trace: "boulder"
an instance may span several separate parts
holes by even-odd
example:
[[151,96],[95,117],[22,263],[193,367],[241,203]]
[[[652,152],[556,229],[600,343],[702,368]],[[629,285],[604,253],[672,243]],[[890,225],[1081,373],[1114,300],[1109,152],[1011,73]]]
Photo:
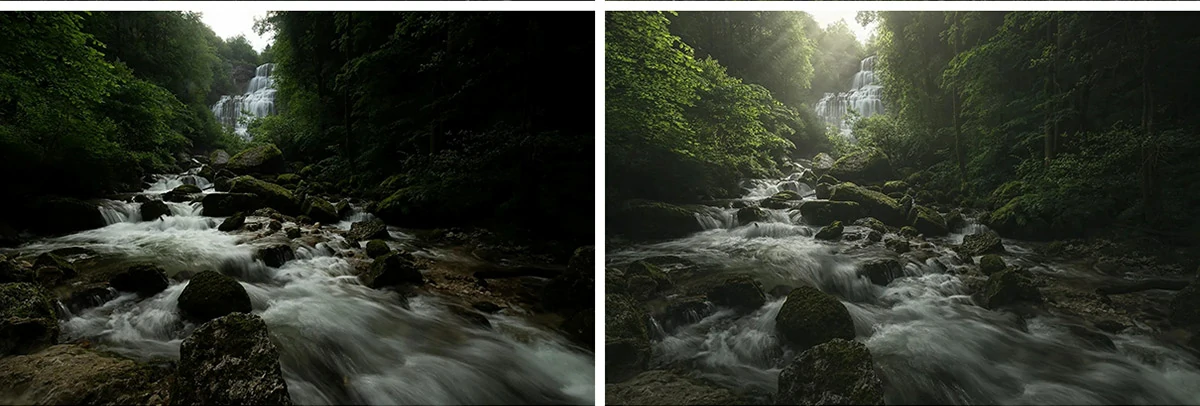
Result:
[[995,309],[1005,306],[1022,302],[1041,303],[1042,296],[1029,277],[1020,269],[1016,267],[1009,267],[988,277],[981,293],[981,301],[984,307],[991,309]]
[[664,239],[682,237],[703,230],[693,211],[683,207],[666,203],[643,200],[630,200],[616,207],[608,217],[607,222],[607,229],[634,239],[643,240]]
[[897,193],[905,193],[909,189],[909,185],[906,182],[898,180],[892,180],[894,181],[889,181],[883,184],[881,191],[886,194]]
[[889,162],[887,155],[879,148],[866,148],[844,155],[833,164],[828,173],[841,181],[863,183],[882,183],[895,178],[895,174]]
[[834,201],[846,201],[859,203],[862,207],[865,215],[877,218],[885,224],[900,227],[908,224],[906,215],[899,202],[881,193],[867,189],[851,183],[844,183],[834,186],[830,199]]
[[365,248],[366,254],[371,258],[377,258],[386,254],[390,252],[391,250],[387,244],[387,243],[382,240],[376,240],[369,240]]
[[251,303],[249,297],[244,288],[238,281],[228,276],[212,271],[203,271],[193,276],[179,296],[178,305],[182,315],[196,322],[204,322],[236,312],[249,313],[251,309]]
[[863,216],[863,209],[860,204],[853,202],[848,202],[824,200],[811,200],[803,203],[799,208],[802,218],[807,224],[816,225],[829,224],[835,221],[852,222]]
[[56,343],[59,334],[58,313],[50,293],[40,286],[30,283],[0,283],[0,357],[11,354],[21,354],[30,352]]
[[295,214],[299,213],[299,208],[292,192],[278,185],[260,180],[250,176],[241,176],[232,180],[230,191],[233,193],[250,193],[258,196],[267,206],[271,207],[284,214]]
[[870,353],[864,345],[855,341],[836,338],[806,350],[786,365],[779,375],[775,405],[884,405],[882,382],[875,372],[875,366]]
[[68,233],[104,227],[107,223],[101,214],[97,204],[73,198],[44,198],[27,204],[31,211],[29,215],[32,220],[26,226],[32,231],[51,234]]
[[821,228],[816,234],[814,238],[822,240],[836,241],[840,239],[844,230],[843,225],[841,221],[833,221],[832,223]]
[[890,238],[885,241],[885,246],[895,252],[901,254],[911,251],[911,244],[907,240],[900,238]]
[[408,284],[420,284],[424,282],[422,274],[408,254],[401,252],[391,252],[375,259],[368,271],[358,276],[365,286],[377,289]]
[[170,285],[166,274],[164,270],[156,266],[149,264],[136,264],[125,269],[112,276],[109,280],[109,284],[113,289],[126,292],[135,292],[144,297],[149,297],[163,291]]
[[1006,264],[1000,256],[995,254],[989,254],[982,257],[979,264],[981,272],[986,275],[990,275],[1003,270],[1006,268]]
[[286,169],[281,151],[273,144],[264,144],[250,147],[231,157],[226,165],[226,169],[239,174],[276,174],[284,172]]
[[831,196],[833,185],[828,183],[818,183],[814,189],[815,191],[815,197],[818,199],[827,199]]
[[317,221],[324,223],[335,223],[341,219],[334,206],[326,200],[319,197],[309,196],[305,200],[302,206],[302,212]]
[[173,189],[169,193],[182,194],[186,195],[191,194],[201,193],[202,191],[199,187],[193,184],[183,184]]
[[743,225],[755,222],[760,222],[768,219],[768,215],[766,211],[760,208],[754,207],[746,207],[738,210],[736,216],[738,223]]
[[296,186],[301,180],[299,175],[292,173],[279,174],[275,179],[275,183],[286,186]]
[[295,227],[289,227],[285,232],[287,238],[292,239],[299,238],[301,235],[301,231],[299,228]]
[[644,276],[655,282],[655,292],[661,292],[671,288],[675,285],[666,272],[657,266],[647,261],[640,260],[632,263],[625,269],[624,273],[625,277],[629,279],[629,285],[633,287],[634,283],[633,278],[637,276]]
[[291,401],[286,382],[283,378],[279,363],[279,354],[275,345],[271,342],[267,327],[260,317],[244,313],[233,313],[205,323],[195,330],[181,345],[176,377],[170,389],[171,404],[184,405],[244,404],[249,405],[290,405]]
[[[656,318],[660,320],[665,330],[671,332],[678,328],[698,322],[712,313],[715,309],[703,296],[689,296],[687,297],[676,297],[670,298],[666,307]],[[747,303],[756,300],[749,290],[742,292],[712,292],[713,288],[709,293],[724,296],[721,300],[725,301],[724,306],[739,309],[738,303]],[[753,306],[742,304],[741,309],[749,308]],[[749,310],[754,310],[762,306],[761,304]],[[731,296],[725,296],[729,293],[735,293]],[[739,298],[736,293],[742,293]]]
[[871,259],[860,264],[858,274],[860,276],[866,276],[874,284],[882,286],[886,286],[895,279],[904,276],[904,272],[900,263],[894,259]]
[[214,191],[219,192],[229,192],[232,185],[230,177],[217,177],[213,182],[213,187]]
[[766,303],[766,298],[760,283],[748,275],[736,275],[726,279],[724,283],[710,288],[707,294],[707,299],[715,305],[730,308],[742,313],[750,313],[762,307]]
[[252,212],[261,208],[265,207],[265,203],[258,195],[247,193],[211,193],[206,195],[201,199],[202,209],[202,215],[212,217],[228,217],[240,212]]
[[793,207],[793,202],[802,200],[802,197],[798,193],[788,190],[783,190],[761,201],[760,206],[773,209],[783,209]]
[[246,224],[246,217],[240,212],[232,215],[225,219],[218,227],[218,231],[231,232],[240,229]]
[[909,226],[905,226],[901,227],[897,234],[905,238],[915,238],[921,234],[915,227]]
[[650,357],[650,344],[647,326],[648,319],[644,310],[627,294],[606,294],[605,303],[605,381],[609,383],[621,382],[633,377],[646,368]]
[[607,384],[605,390],[605,404],[612,405],[668,405],[675,404],[698,405],[721,405],[752,404],[740,398],[727,389],[671,371],[660,370],[642,372],[626,382]]
[[808,286],[801,286],[790,292],[776,317],[776,328],[782,338],[796,350],[803,351],[815,345],[837,338],[852,340],[855,336],[855,332],[853,322],[847,309],[838,299],[819,290]]
[[948,234],[948,227],[943,216],[934,209],[924,206],[914,206],[910,216],[911,220],[910,225],[922,234],[926,236],[940,236]]
[[888,232],[887,226],[877,219],[870,217],[866,217],[854,221],[852,225],[863,227],[865,227],[880,233],[884,233]]
[[78,314],[84,310],[102,305],[118,297],[118,292],[114,289],[110,289],[108,282],[98,282],[79,286],[72,286],[69,293],[66,298],[62,300],[64,306],[73,314]]
[[434,194],[426,193],[426,189],[418,185],[398,189],[376,204],[373,211],[378,217],[390,224],[416,228],[432,228],[445,224],[449,221],[462,221],[462,218],[475,213],[464,210],[454,202],[443,199],[435,201],[430,197]]
[[652,299],[659,290],[659,286],[657,282],[649,276],[641,275],[632,275],[627,278],[627,285],[625,291],[633,298],[638,301],[643,302]]
[[822,152],[815,155],[811,160],[811,168],[816,175],[823,175],[830,171],[836,161],[827,153]]
[[266,247],[260,248],[256,251],[256,257],[262,260],[266,266],[277,268],[280,267],[287,262],[295,259],[295,253],[291,246],[287,244],[275,244]]
[[163,216],[170,216],[172,213],[169,207],[165,202],[158,200],[150,200],[141,204],[140,209],[139,207],[141,217],[143,221],[153,221],[158,219]]
[[4,256],[0,254],[0,283],[28,282],[32,282],[34,278],[33,271],[28,267],[26,263],[22,263]]
[[1003,235],[1013,238],[1032,240],[1045,240],[1056,235],[1056,230],[1051,229],[1050,224],[1038,214],[1039,197],[1035,195],[1022,195],[1013,199],[1003,206],[980,217],[980,222],[989,228]]
[[958,248],[960,253],[966,256],[974,256],[988,254],[997,254],[1004,253],[1005,249],[998,234],[993,231],[987,230],[982,230],[969,235],[964,236],[962,244]]
[[147,405],[167,404],[169,370],[147,365],[75,344],[61,344],[30,354],[4,358],[0,359],[0,393],[19,395],[19,401],[13,398],[5,398],[9,402],[20,404],[55,405],[84,404]]
[[33,264],[33,269],[39,269],[49,267],[59,269],[62,273],[63,278],[66,279],[73,278],[78,275],[78,272],[73,264],[65,259],[53,253],[48,252],[39,255],[35,260]]
[[387,226],[381,220],[371,220],[361,221],[352,223],[349,231],[345,236],[349,241],[354,242],[364,241],[376,239],[381,239],[386,240],[391,238],[387,230]]
[[959,209],[955,209],[945,216],[945,222],[948,229],[952,231],[961,229],[967,224],[965,218]]
[[223,167],[229,163],[231,157],[225,150],[219,149],[214,151],[210,155],[210,165],[219,168]]

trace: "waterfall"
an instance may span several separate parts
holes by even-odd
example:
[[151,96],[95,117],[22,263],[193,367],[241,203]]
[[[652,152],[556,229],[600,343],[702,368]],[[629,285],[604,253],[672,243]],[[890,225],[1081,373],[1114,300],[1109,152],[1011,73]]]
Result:
[[274,67],[274,63],[267,63],[257,67],[255,75],[248,84],[245,94],[241,95],[224,95],[212,107],[212,112],[223,126],[233,128],[238,135],[248,139],[247,127],[250,119],[263,117],[276,113],[274,103],[276,90],[273,86],[273,79],[271,75]]
[[877,114],[882,114],[885,110],[882,98],[882,86],[878,84],[875,72],[876,56],[870,56],[860,61],[860,71],[853,77],[850,90],[842,93],[826,93],[818,102],[815,108],[816,113],[826,123],[837,128],[844,134],[848,134],[853,123],[848,121],[846,116],[850,110],[855,111],[862,117],[867,117]]

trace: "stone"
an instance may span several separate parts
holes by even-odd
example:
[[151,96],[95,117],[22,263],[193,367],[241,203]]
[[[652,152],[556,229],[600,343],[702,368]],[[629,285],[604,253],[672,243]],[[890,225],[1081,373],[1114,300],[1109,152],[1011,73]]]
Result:
[[696,212],[684,207],[666,203],[643,200],[630,200],[619,205],[609,214],[608,225],[610,232],[619,233],[636,240],[649,240],[675,238],[686,236],[704,230],[695,216]]
[[246,217],[240,212],[232,215],[225,219],[218,227],[218,231],[229,232],[236,231],[244,226],[246,222]]
[[0,393],[15,395],[19,394],[17,398],[7,398],[5,403],[51,405],[85,404],[146,405],[167,404],[169,382],[169,370],[148,365],[74,344],[59,344],[31,354],[0,358]]
[[737,221],[743,225],[767,220],[769,218],[767,212],[761,208],[753,207],[746,207],[738,210],[736,214]]
[[151,200],[141,204],[139,209],[141,217],[143,221],[154,221],[163,216],[170,216],[172,213],[169,207],[165,202],[158,200]]
[[883,193],[888,194],[895,193],[899,193],[903,194],[909,189],[909,185],[905,182],[900,180],[887,181],[889,182],[884,183],[881,189]]
[[29,222],[28,226],[32,231],[51,234],[68,233],[104,227],[107,223],[95,203],[71,198],[56,198],[52,197],[39,199],[28,204],[31,212],[26,215],[38,220]]
[[786,365],[779,375],[775,405],[884,405],[882,382],[875,372],[875,367],[870,352],[863,344],[845,339],[836,338],[806,350]]
[[281,151],[273,144],[265,144],[250,147],[237,154],[230,158],[224,168],[239,174],[276,174],[281,173],[286,169]]
[[906,240],[899,238],[890,238],[885,241],[885,246],[895,252],[901,254],[911,251],[911,244]]
[[576,249],[569,260],[566,270],[561,274],[551,279],[542,290],[541,295],[543,309],[554,312],[572,312],[594,307],[595,260],[596,254],[593,246],[583,246]]
[[295,227],[291,227],[286,230],[286,234],[287,238],[292,239],[299,238],[301,235],[301,230]]
[[668,274],[659,267],[647,261],[640,260],[632,263],[625,269],[624,274],[629,279],[631,287],[634,283],[632,278],[636,276],[645,276],[654,281],[656,287],[655,291],[659,292],[667,290],[675,286]]
[[885,224],[898,227],[907,225],[907,215],[900,203],[884,194],[879,192],[867,189],[852,183],[843,183],[834,187],[829,200],[854,202],[861,205],[864,215],[874,217]]
[[855,332],[853,322],[847,309],[838,299],[817,289],[802,285],[790,292],[776,317],[776,328],[782,339],[798,351],[802,351],[814,346],[836,338],[851,340],[855,337]]
[[258,196],[266,206],[273,208],[282,213],[287,214],[298,214],[300,208],[292,192],[278,185],[260,180],[250,176],[241,176],[231,180],[230,192],[235,193],[249,193]]
[[829,199],[832,193],[833,185],[828,183],[818,183],[814,189],[815,193],[815,197],[818,199]]
[[833,221],[852,222],[862,217],[864,212],[860,204],[853,202],[845,202],[825,200],[813,200],[809,201],[805,201],[799,208],[802,218],[807,224],[814,225],[824,225],[832,223]]
[[874,285],[886,286],[895,279],[904,276],[903,268],[897,260],[893,259],[871,259],[860,264],[858,274],[860,276],[866,276]]
[[341,220],[334,206],[326,200],[319,197],[310,196],[304,200],[302,207],[302,212],[316,221],[324,223],[336,223]]
[[206,195],[201,199],[202,209],[202,215],[212,217],[228,217],[240,212],[252,212],[264,207],[265,203],[260,197],[254,194],[246,193],[211,193]]
[[605,361],[605,382],[610,383],[622,382],[635,376],[647,367],[651,354],[649,337],[647,327],[648,318],[646,312],[628,295],[609,293],[605,299],[605,342],[606,354]]
[[179,296],[178,307],[184,316],[196,322],[204,322],[236,312],[247,313],[251,312],[251,303],[249,297],[244,288],[238,281],[228,276],[212,271],[203,271],[193,276]]
[[926,236],[939,236],[946,235],[949,230],[947,225],[943,216],[934,209],[924,206],[916,205],[911,212],[910,219],[910,225],[922,234]]
[[58,313],[51,295],[42,287],[31,283],[20,282],[0,284],[0,356],[12,354],[22,354],[31,352],[56,343],[59,334]]
[[270,339],[266,324],[257,316],[244,313],[233,313],[205,323],[198,328],[181,344],[176,379],[170,389],[171,404],[178,405],[254,404],[292,405],[286,382],[283,378],[279,362],[279,351]]
[[109,280],[109,285],[118,291],[131,292],[135,292],[144,297],[149,297],[165,290],[169,285],[169,281],[164,270],[154,265],[148,264],[136,264],[112,276]]
[[895,178],[895,174],[889,162],[888,156],[879,148],[864,148],[845,155],[838,159],[831,167],[828,174],[842,181],[861,183],[882,183]]
[[835,221],[830,224],[820,229],[813,238],[821,240],[837,241],[841,238],[844,228],[841,221]]
[[281,267],[287,262],[295,259],[295,252],[289,244],[275,244],[265,247],[259,248],[256,252],[255,256],[263,261],[265,265],[275,268]]
[[959,252],[966,256],[974,256],[988,254],[1000,254],[1006,251],[1002,243],[999,235],[993,231],[987,230],[983,230],[964,236],[962,244],[959,247]]
[[409,256],[401,252],[392,252],[375,259],[368,271],[359,276],[364,285],[377,289],[412,284],[418,285],[424,282],[423,275]]
[[223,167],[228,164],[231,157],[225,150],[219,149],[212,152],[210,156],[210,165],[219,168]]
[[993,254],[983,255],[980,261],[980,271],[985,275],[991,275],[997,272],[999,272],[1005,269],[1006,265],[1002,258],[998,255]]
[[1023,271],[1016,267],[1009,267],[1002,271],[990,275],[981,292],[981,302],[987,309],[994,309],[1022,302],[1041,303],[1043,299],[1039,291],[1034,285],[1031,279]]
[[366,245],[365,251],[369,258],[377,258],[386,254],[390,252],[391,250],[386,243],[382,240],[370,240]]
[[348,240],[353,242],[364,241],[375,239],[379,239],[386,240],[391,238],[388,233],[386,224],[379,220],[367,220],[352,223],[349,232],[345,235]]
[[790,208],[794,206],[793,202],[802,200],[802,197],[798,193],[788,190],[783,190],[761,201],[759,206],[772,209],[783,209]]
[[38,256],[33,264],[34,269],[39,269],[47,267],[58,268],[62,273],[63,280],[73,278],[78,275],[78,272],[73,264],[65,259],[53,253],[43,253]]
[[751,404],[745,400],[740,398],[727,389],[670,371],[660,370],[642,372],[626,382],[606,384],[605,393],[605,404],[612,405],[670,405],[675,404],[698,405],[720,405]]
[[748,275],[736,275],[726,279],[724,283],[710,288],[707,294],[707,299],[715,305],[723,307],[731,308],[741,313],[750,313],[762,307],[766,303],[766,298],[760,283]]

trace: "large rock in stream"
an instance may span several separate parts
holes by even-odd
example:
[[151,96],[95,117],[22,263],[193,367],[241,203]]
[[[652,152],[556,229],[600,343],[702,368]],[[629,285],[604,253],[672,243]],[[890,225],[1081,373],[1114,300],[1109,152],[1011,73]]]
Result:
[[776,317],[776,327],[782,338],[794,348],[801,351],[824,342],[837,338],[852,340],[855,336],[853,321],[844,305],[836,298],[817,289],[805,285],[791,291]]
[[643,200],[629,200],[618,206],[607,215],[607,223],[608,229],[634,239],[664,239],[681,237],[704,230],[696,218],[696,212],[683,207],[666,203]]
[[695,405],[716,405],[749,404],[746,400],[741,399],[728,390],[672,371],[655,370],[644,372],[625,382],[606,385],[605,404],[614,405],[674,405],[678,404]]
[[775,404],[781,405],[884,405],[882,383],[875,371],[874,363],[868,350],[862,343],[841,339],[834,339],[806,350],[788,364],[780,373]]
[[390,234],[388,233],[386,224],[382,221],[375,219],[371,220],[361,221],[352,223],[350,230],[345,234],[345,238],[352,243],[377,239],[385,240],[390,239]]
[[996,232],[988,230],[984,230],[968,235],[964,236],[962,244],[958,247],[958,251],[963,255],[968,256],[974,256],[988,254],[1000,254],[1006,251],[1001,241],[1000,237]]
[[168,392],[168,373],[166,369],[146,365],[110,354],[72,344],[61,344],[28,355],[0,358],[0,398],[12,404],[64,405],[77,404],[153,405],[166,403]]
[[277,174],[285,171],[285,163],[282,156],[282,152],[273,144],[265,144],[248,148],[230,158],[225,168],[239,174]]
[[994,309],[1023,302],[1032,303],[1040,303],[1043,299],[1041,294],[1034,284],[1031,278],[1021,269],[1017,267],[1009,267],[1004,270],[990,275],[980,294],[980,298],[983,306],[989,309]]
[[401,252],[392,252],[375,259],[368,271],[359,276],[363,284],[376,289],[410,284],[417,285],[424,283],[423,276],[409,254]]
[[139,209],[141,217],[143,221],[154,221],[163,216],[170,216],[172,213],[168,205],[164,202],[160,200],[152,200],[142,203]]
[[251,309],[251,304],[248,294],[238,281],[230,277],[214,271],[205,271],[194,275],[181,293],[178,300],[178,307],[183,315],[194,321],[203,322],[237,312],[249,313]]
[[135,292],[144,297],[152,296],[165,290],[169,285],[168,279],[164,270],[154,265],[148,264],[136,264],[113,276],[109,282],[110,286],[118,291]]
[[882,193],[859,186],[853,183],[845,182],[834,187],[829,200],[855,202],[861,205],[865,215],[876,218],[885,224],[898,227],[908,225],[907,214],[899,202]]
[[564,311],[568,313],[594,307],[594,294],[595,256],[594,246],[585,246],[576,249],[569,261],[566,271],[550,280],[542,290],[541,294],[542,302],[542,307],[548,311]]
[[276,347],[270,340],[266,324],[257,316],[244,313],[233,313],[201,325],[182,343],[176,377],[170,391],[171,403],[178,405],[222,405],[253,404],[288,405],[292,404],[279,364],[279,355]]
[[867,184],[876,183],[882,183],[895,178],[895,174],[889,162],[887,155],[879,148],[866,148],[845,155],[836,161],[831,167],[828,174],[842,181]]
[[202,212],[203,216],[216,217],[228,217],[241,212],[249,213],[259,209],[265,207],[264,200],[256,194],[246,193],[211,193],[204,196],[201,201],[203,207]]
[[622,382],[638,374],[647,367],[650,357],[650,344],[647,326],[648,318],[645,310],[628,295],[610,293],[605,296],[605,346],[606,350],[605,365],[605,381],[611,383]]
[[926,236],[939,236],[946,235],[949,230],[944,217],[936,210],[925,206],[915,205],[909,213],[910,220],[909,224],[922,234]]
[[282,213],[292,215],[300,214],[300,208],[292,192],[278,185],[257,179],[251,176],[241,176],[231,180],[230,192],[235,193],[249,193],[258,196],[269,207],[273,208]]
[[805,201],[799,208],[802,217],[807,224],[812,225],[826,225],[836,221],[840,221],[849,223],[864,216],[864,211],[860,203],[837,201],[821,200]]
[[707,293],[708,300],[718,306],[731,308],[742,313],[750,313],[762,307],[766,303],[766,298],[760,283],[748,275],[736,275],[726,279],[724,283],[713,287]]
[[58,339],[59,327],[55,305],[51,296],[43,287],[30,283],[0,283],[0,356],[11,354],[24,354],[54,344]]
[[302,213],[321,223],[330,224],[338,222],[340,218],[334,206],[326,200],[315,196],[308,196],[305,200],[301,208]]

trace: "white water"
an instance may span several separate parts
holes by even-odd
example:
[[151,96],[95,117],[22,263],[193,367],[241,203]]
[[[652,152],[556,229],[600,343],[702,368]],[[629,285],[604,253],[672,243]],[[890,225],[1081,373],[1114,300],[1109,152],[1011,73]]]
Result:
[[818,102],[815,108],[816,113],[826,124],[837,128],[844,134],[848,135],[853,124],[849,119],[848,112],[853,111],[863,118],[884,113],[884,104],[882,100],[882,86],[878,84],[875,72],[876,56],[870,56],[860,61],[860,71],[855,74],[847,92],[833,93],[827,93]]
[[[353,265],[336,255],[352,248],[333,230],[349,228],[349,221],[319,230],[321,243],[311,246],[293,242],[297,259],[273,269],[252,258],[256,247],[287,241],[280,232],[263,239],[253,240],[255,233],[224,233],[215,229],[223,219],[199,216],[200,204],[169,203],[175,215],[141,223],[137,203],[110,202],[104,214],[112,219],[107,227],[36,242],[20,248],[23,252],[40,252],[67,247],[84,247],[103,255],[120,253],[124,260],[150,260],[175,275],[214,269],[237,277],[251,298],[253,311],[265,320],[281,355],[281,366],[293,400],[298,404],[501,404],[524,403],[551,404],[594,404],[594,356],[573,346],[565,339],[505,310],[487,316],[494,330],[483,329],[460,319],[448,310],[446,299],[422,292],[404,300],[397,293],[366,288],[352,275]],[[64,341],[83,337],[105,348],[139,359],[178,359],[180,344],[196,326],[180,317],[176,307],[179,295],[188,283],[173,277],[168,290],[140,301],[135,294],[125,294],[98,307],[84,310],[62,322]],[[440,256],[439,252],[422,252],[407,243],[412,237],[393,230],[393,247],[403,247],[421,256]],[[153,194],[175,182],[165,176],[144,193]],[[353,217],[364,220],[371,215],[359,213]]]
[[[608,253],[609,266],[618,266],[639,259],[671,254],[694,262],[699,270],[682,283],[704,278],[717,279],[735,273],[751,274],[767,291],[777,286],[813,286],[840,298],[854,321],[857,339],[868,346],[885,382],[885,402],[898,404],[1200,404],[1200,376],[1196,357],[1151,338],[1151,333],[1134,328],[1119,334],[1096,332],[1113,340],[1116,351],[1092,348],[1065,326],[1086,323],[1041,313],[1024,322],[1012,313],[988,310],[974,305],[959,271],[965,267],[946,248],[981,226],[973,224],[946,237],[929,239],[935,246],[935,256],[920,262],[910,255],[900,257],[906,275],[883,287],[857,275],[858,264],[870,258],[896,257],[879,243],[867,244],[863,241],[826,242],[810,238],[815,228],[786,210],[772,210],[769,221],[709,227],[734,209],[714,209],[707,219],[699,219],[707,230],[679,239],[649,244]],[[775,341],[774,320],[784,298],[769,296],[765,306],[744,317],[724,309],[654,339],[652,368],[682,368],[694,371],[717,384],[764,402],[776,391],[779,370],[795,355]],[[1061,273],[1068,266],[1034,262],[1019,241],[1004,240],[1010,253],[1003,256],[1008,264],[1020,263],[1032,272]],[[755,181],[746,193],[747,200],[757,200],[782,186],[784,181]],[[846,226],[846,233],[864,233],[863,227]]]
[[234,129],[237,134],[243,137],[248,137],[247,129],[249,120],[268,116],[276,113],[274,102],[276,91],[273,86],[274,82],[271,76],[274,64],[269,63],[257,66],[255,75],[248,84],[246,91],[243,95],[225,95],[210,108],[222,125]]

